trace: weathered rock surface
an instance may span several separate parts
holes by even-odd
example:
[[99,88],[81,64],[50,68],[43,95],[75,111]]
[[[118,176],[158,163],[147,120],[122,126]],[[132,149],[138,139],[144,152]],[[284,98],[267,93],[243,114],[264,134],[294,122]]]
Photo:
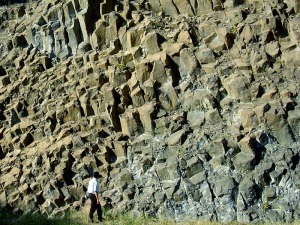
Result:
[[102,201],[104,205],[112,204],[115,210],[172,218],[176,220],[195,219],[248,222],[277,221],[292,221],[300,217],[299,167],[300,151],[299,67],[300,63],[299,42],[300,32],[299,21],[300,1],[208,0],[134,0],[116,1],[77,0],[57,1],[39,0],[7,6],[5,0],[0,11],[0,210],[40,212],[50,215],[59,215],[69,208],[80,208],[85,202],[84,196],[91,171],[99,171],[103,177],[101,181],[102,196],[110,198],[110,203]]

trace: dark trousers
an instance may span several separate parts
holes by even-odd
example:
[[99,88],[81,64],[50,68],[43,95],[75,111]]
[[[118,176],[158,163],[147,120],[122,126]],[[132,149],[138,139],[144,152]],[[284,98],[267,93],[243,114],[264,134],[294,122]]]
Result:
[[102,221],[102,211],[100,203],[98,204],[97,205],[97,200],[95,194],[93,194],[89,193],[89,197],[91,200],[91,205],[89,214],[89,218],[92,219],[93,219],[93,215],[96,210],[97,212],[99,222],[100,221]]

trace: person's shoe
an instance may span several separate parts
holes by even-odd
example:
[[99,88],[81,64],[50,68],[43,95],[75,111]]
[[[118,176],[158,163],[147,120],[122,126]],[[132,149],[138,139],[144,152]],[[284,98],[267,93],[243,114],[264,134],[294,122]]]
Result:
[[92,218],[88,218],[88,222],[92,222],[93,223],[94,222]]

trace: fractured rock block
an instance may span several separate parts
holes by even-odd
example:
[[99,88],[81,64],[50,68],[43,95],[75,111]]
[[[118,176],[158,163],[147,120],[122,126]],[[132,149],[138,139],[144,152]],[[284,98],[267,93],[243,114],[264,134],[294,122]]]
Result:
[[149,102],[156,98],[155,93],[155,83],[150,79],[148,80],[143,84],[142,88],[144,92],[144,98],[146,102]]
[[91,43],[94,50],[102,49],[105,46],[106,42],[106,30],[105,21],[98,21],[96,24],[96,28],[92,34],[91,37]]
[[77,17],[79,21],[81,32],[82,30],[83,39],[85,42],[89,42],[89,36],[92,32],[92,25],[91,20],[92,22],[91,13],[89,7],[92,7],[90,6],[87,7],[79,12],[77,15]]
[[256,143],[255,139],[249,136],[247,136],[245,137],[239,141],[239,146],[242,152],[246,154],[249,154],[254,156],[255,154],[255,141]]
[[200,16],[204,14],[206,14],[212,11],[212,5],[210,0],[197,0],[197,4],[198,6],[197,11],[197,15]]
[[187,117],[187,119],[191,127],[199,127],[204,124],[205,118],[205,113],[202,111],[195,111],[191,112],[188,112]]
[[72,20],[72,26],[67,27],[66,32],[67,30],[67,36],[69,41],[68,45],[71,49],[72,54],[75,54],[77,51],[78,45],[83,41],[82,36],[81,30],[79,22],[77,18],[76,18]]
[[296,140],[300,141],[300,116],[298,112],[296,111],[298,110],[292,110],[294,111],[289,111],[288,114],[288,121],[295,136]]
[[167,54],[171,56],[174,56],[172,55],[176,54],[180,53],[183,48],[184,48],[184,44],[182,43],[170,43],[166,42],[162,44],[163,51]]
[[189,46],[193,46],[193,42],[191,36],[189,32],[185,30],[182,30],[178,35],[177,39],[177,43],[181,43],[185,44]]
[[[114,177],[112,177],[116,183],[117,183],[119,187],[123,188],[125,184],[126,185],[127,185],[133,180],[133,176],[127,169],[123,168],[122,169],[118,169],[114,175]],[[113,173],[113,172],[114,171],[110,172]]]
[[11,192],[11,190],[13,190],[14,186],[16,189],[15,184],[19,183],[18,182],[19,175],[20,173],[20,169],[13,167],[11,170],[2,176],[1,175],[0,183],[1,183],[4,190]]
[[111,105],[107,104],[106,105],[106,113],[108,116],[111,124],[112,124],[115,131],[121,131],[120,119],[118,113],[117,106],[114,104]]
[[225,41],[221,39],[215,34],[213,34],[213,35],[206,39],[206,43],[213,52],[218,53],[222,52],[225,48],[226,46],[224,42]]
[[121,157],[126,157],[127,155],[127,145],[126,141],[114,141],[113,143],[114,147],[114,151],[116,155],[118,158]]
[[248,154],[243,152],[239,152],[233,159],[233,164],[237,170],[242,171],[248,171],[252,169],[253,167],[253,162],[255,158],[256,157],[252,154]]
[[76,17],[76,12],[74,7],[71,1],[67,2],[63,5],[64,16],[65,18],[65,25],[70,26],[72,24],[72,20]]
[[265,103],[260,105],[259,105],[254,108],[254,111],[260,123],[263,122],[264,122],[264,117],[265,113],[272,107],[267,103]]
[[62,109],[56,111],[56,118],[60,119],[64,122],[74,121],[79,120],[77,119],[82,117],[81,112],[79,106],[74,101],[72,102],[68,102],[70,103],[66,104],[64,108],[60,108]]
[[240,59],[235,59],[234,62],[237,68],[242,71],[250,70],[250,66],[249,64],[245,62]]
[[256,127],[258,124],[258,120],[256,115],[252,108],[253,107],[248,107],[246,106],[239,109],[238,114],[241,120],[241,123],[244,128],[251,127]]
[[300,1],[298,0],[294,0],[294,9],[296,13],[299,13],[300,11]]
[[223,83],[224,87],[229,95],[235,97],[235,98],[239,98],[243,101],[248,101],[250,98],[251,97],[249,89],[248,90],[249,83],[248,79],[242,75],[238,74],[233,74],[223,80]]
[[145,36],[145,42],[144,40],[145,44],[146,50],[148,54],[152,54],[156,53],[160,51],[159,42],[158,38],[159,38],[158,34],[156,33],[149,33],[151,34],[147,34],[146,38]]
[[216,72],[216,64],[214,63],[210,63],[206,64],[202,64],[202,70],[207,74],[212,74]]
[[234,191],[235,186],[235,181],[231,178],[224,178],[220,179],[216,182],[215,193],[217,197],[221,197],[225,195],[232,195]]
[[165,110],[171,110],[176,108],[178,102],[178,98],[175,90],[173,87],[171,82],[166,82],[168,83],[163,84],[161,88],[159,89],[160,93],[159,98],[161,104]]
[[182,106],[188,110],[199,109],[199,110],[208,109],[212,109],[216,108],[217,105],[215,100],[211,93],[209,92],[205,89],[198,89],[193,92],[185,92],[181,100],[182,104]]
[[215,56],[213,52],[210,48],[204,47],[200,48],[195,54],[195,55],[198,61],[202,64],[211,63],[215,62]]
[[55,55],[60,59],[67,58],[65,57],[69,56],[69,51],[68,46],[66,42],[67,38],[66,37],[67,34],[66,33],[65,27],[62,27],[58,29],[54,32],[55,46]]
[[138,111],[140,116],[140,120],[143,125],[145,132],[147,132],[152,133],[154,128],[153,120],[156,114],[155,103],[151,102],[149,102],[138,108]]
[[195,56],[191,51],[187,49],[182,49],[180,53],[180,68],[181,68],[183,73],[191,76],[195,73],[199,65],[197,60]]
[[127,50],[132,51],[133,49],[141,44],[141,38],[144,33],[142,29],[133,29],[135,30],[130,30],[126,32],[126,44],[125,46]]
[[144,60],[140,62],[136,65],[136,76],[137,80],[141,83],[143,83],[150,78],[150,73],[152,68],[152,64],[147,60]]
[[131,92],[130,96],[132,100],[133,105],[136,107],[142,106],[145,102],[143,90],[138,86],[139,87],[137,87],[132,91]]
[[123,22],[121,18],[118,14],[114,14],[112,13],[110,14],[109,15],[109,24],[106,28],[106,38],[111,41],[116,40],[120,41],[119,40],[118,32],[119,28],[119,24],[122,24]]
[[193,157],[186,161],[187,165],[186,166],[185,175],[189,178],[191,178],[197,174],[202,173],[204,170],[203,164],[201,160],[196,156]]
[[120,120],[122,131],[122,133],[128,135],[128,136],[132,136],[136,135],[139,130],[140,125],[139,116],[138,112],[130,110],[131,111],[127,110],[124,114],[120,115]]
[[148,0],[149,3],[151,7],[151,10],[157,13],[162,11],[161,4],[160,6],[160,1],[158,0]]
[[167,15],[173,16],[177,16],[178,15],[178,11],[172,0],[159,0],[162,8],[163,10],[166,14]]
[[276,58],[278,55],[280,51],[280,48],[278,43],[277,41],[275,42],[267,43],[265,47],[265,50],[268,55],[274,58]]
[[3,191],[0,195],[0,207],[3,208],[6,206],[7,202],[7,195],[5,191]]
[[83,95],[80,98],[80,107],[82,108],[84,116],[88,117],[91,116],[95,115],[94,111],[90,104],[90,98],[89,100],[88,95],[87,93]]
[[219,11],[223,9],[222,2],[221,0],[212,0],[213,10],[215,11]]
[[163,187],[167,197],[170,198],[175,197],[173,196],[176,190],[177,185],[178,187],[179,179],[175,179],[173,180],[163,180],[162,185]]
[[160,84],[164,84],[168,79],[163,62],[160,60],[156,61],[155,61],[153,65],[153,68],[150,74],[150,79],[159,83]]
[[281,58],[284,62],[286,66],[291,66],[291,67],[300,65],[300,52],[297,50],[293,50],[291,51],[287,51],[283,52]]
[[192,6],[191,8],[190,1],[188,0],[173,0],[174,4],[178,10],[180,14],[187,14],[189,16],[194,16],[194,12]]
[[213,109],[209,110],[209,111],[205,113],[205,120],[210,123],[212,124],[216,124],[220,123],[222,119],[217,109]]
[[175,157],[177,156],[174,156],[169,158],[166,164],[164,163],[160,163],[155,165],[155,169],[157,173],[160,180],[173,180],[179,178],[179,175],[176,169],[178,165],[178,163]]
[[273,134],[276,138],[279,143],[280,144],[284,146],[288,146],[292,145],[295,141],[294,135],[289,125],[286,120],[282,114],[278,114],[276,117],[276,118],[273,125]]
[[185,139],[186,131],[183,129],[180,130],[174,133],[169,136],[167,141],[168,145],[171,145],[182,144]]
[[213,157],[214,158],[218,157],[222,157],[225,153],[227,150],[227,144],[226,139],[222,138],[217,138],[219,139],[214,140],[212,144],[210,144],[210,147],[209,145],[207,152],[208,150],[209,155]]
[[116,71],[114,67],[109,67],[105,72],[106,75],[109,79],[110,84],[114,86],[112,87],[117,87],[127,82],[127,77],[130,77],[127,74],[128,71]]

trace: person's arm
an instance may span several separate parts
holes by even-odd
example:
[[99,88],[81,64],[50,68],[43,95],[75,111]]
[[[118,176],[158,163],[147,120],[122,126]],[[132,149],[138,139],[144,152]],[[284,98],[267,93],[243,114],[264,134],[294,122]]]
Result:
[[94,192],[95,195],[97,200],[97,203],[99,203],[99,197],[98,192]]
[[94,185],[94,191],[95,189],[94,194],[95,196],[97,201],[97,205],[100,201],[99,200],[99,195],[97,191],[97,182],[95,182]]

